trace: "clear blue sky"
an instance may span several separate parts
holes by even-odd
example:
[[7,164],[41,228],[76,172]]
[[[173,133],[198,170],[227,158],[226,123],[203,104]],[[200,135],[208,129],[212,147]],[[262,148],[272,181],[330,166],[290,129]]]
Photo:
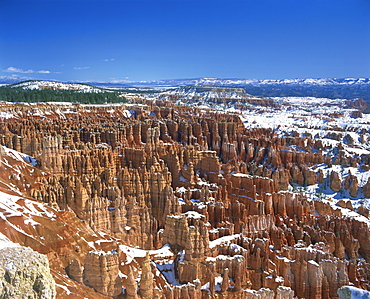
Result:
[[370,0],[365,0],[254,0],[198,0],[194,1],[182,0],[131,0],[100,1],[58,0],[39,1],[35,0],[0,0],[0,76],[16,76],[29,78],[85,81],[140,80],[205,77],[263,79],[342,77],[370,77]]

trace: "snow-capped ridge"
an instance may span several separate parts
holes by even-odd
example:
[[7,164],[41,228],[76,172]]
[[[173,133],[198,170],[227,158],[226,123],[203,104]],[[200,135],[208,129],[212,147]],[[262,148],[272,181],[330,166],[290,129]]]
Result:
[[21,88],[25,90],[50,90],[69,91],[73,91],[83,93],[98,93],[103,92],[102,88],[98,88],[87,84],[77,83],[68,83],[53,81],[32,80],[30,81],[25,81],[13,84],[9,87],[16,88]]
[[342,85],[365,84],[370,84],[370,78],[303,78],[281,79],[256,79],[234,78],[203,78],[181,79],[155,80],[151,81],[145,81],[129,82],[133,85],[142,85],[165,86],[180,86],[184,85],[187,86],[191,85],[198,86],[217,86],[240,85],[252,85],[256,86],[263,85],[310,85]]

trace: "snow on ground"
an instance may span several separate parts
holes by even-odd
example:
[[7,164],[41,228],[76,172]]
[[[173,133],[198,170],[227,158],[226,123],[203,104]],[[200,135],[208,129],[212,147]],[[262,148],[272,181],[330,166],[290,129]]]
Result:
[[[319,165],[311,168],[317,173],[321,170],[324,175],[324,182],[321,184],[317,184],[309,186],[302,187],[302,186],[295,185],[291,189],[291,191],[296,191],[304,193],[308,198],[310,200],[327,200],[334,208],[339,208],[336,204],[339,200],[350,201],[355,209],[361,205],[367,208],[370,208],[370,199],[365,197],[361,189],[367,182],[370,178],[370,170],[366,170],[359,168],[351,167],[347,167],[340,165],[334,165],[328,166],[324,164]],[[332,171],[338,172],[339,177],[342,181],[351,174],[357,177],[359,189],[358,195],[355,197],[350,196],[349,191],[342,188],[342,190],[338,192],[335,192],[330,189],[329,182],[329,178]]]
[[[22,228],[20,224],[11,220],[12,217],[15,217],[15,221],[18,217],[22,217],[25,227],[30,226],[34,227],[41,224],[33,219],[36,217],[46,217],[54,219],[55,215],[53,212],[53,209],[46,207],[45,204],[18,196],[11,195],[4,192],[0,191],[0,219],[4,220],[6,224],[13,229],[25,235],[29,236]],[[0,232],[0,249],[5,247],[9,247],[20,246],[12,242],[4,235]]]
[[[215,284],[215,291],[221,291],[222,280],[223,280],[222,276],[217,276],[214,278]],[[210,289],[209,282],[208,282],[202,286],[201,289],[203,290],[207,290],[210,295]]]
[[339,295],[339,299],[370,299],[370,292],[366,290],[361,289],[356,287],[350,286],[343,286],[337,290],[337,294]]
[[174,254],[171,250],[169,245],[167,244],[156,250],[145,250],[125,245],[119,245],[119,250],[126,254],[126,261],[124,261],[124,264],[129,264],[136,258],[144,258],[148,252],[151,258],[151,259],[155,260],[155,264],[159,272],[164,276],[168,283],[175,286],[179,286],[181,284],[177,280],[175,276],[174,259]]
[[[368,218],[346,208],[342,208],[336,204],[341,200],[346,201],[350,201],[354,209],[360,206],[370,209],[370,198],[365,197],[361,189],[366,183],[370,177],[370,171],[366,171],[362,169],[351,167],[344,167],[340,165],[336,165],[328,166],[323,164],[313,168],[317,172],[322,169],[324,176],[324,182],[321,184],[316,184],[308,186],[300,186],[296,184],[292,184],[290,191],[300,192],[306,195],[308,200],[319,200],[328,203],[333,209],[337,210],[339,209],[343,215],[353,218],[359,221],[368,223],[370,228],[370,221]],[[330,188],[329,179],[331,171],[336,171],[342,181],[351,173],[353,175],[357,177],[358,181],[359,191],[357,197],[351,197],[348,190],[342,189],[341,191],[335,192]]]
[[[370,114],[363,114],[361,118],[356,118],[352,116],[353,109],[345,109],[342,107],[345,101],[341,99],[336,99],[314,98],[308,97],[304,98],[292,97],[284,97],[280,98],[271,98],[277,103],[281,105],[280,108],[275,109],[263,107],[259,107],[259,112],[256,112],[256,108],[242,111],[240,117],[247,128],[271,128],[278,131],[281,134],[290,133],[294,130],[302,134],[309,133],[313,136],[319,134],[319,138],[323,138],[327,133],[336,131],[340,129],[344,130],[343,135],[349,134],[354,140],[354,145],[361,145],[358,141],[359,136],[357,131],[363,129],[368,130],[370,122]],[[235,111],[235,106],[227,110]],[[348,132],[353,129],[358,129],[354,132]],[[365,136],[369,136],[368,132]]]
[[209,246],[211,249],[217,247],[215,246],[220,246],[222,244],[230,244],[231,242],[232,241],[241,237],[241,235],[239,234],[233,234],[235,235],[230,235],[222,237],[219,238],[209,242]]
[[18,247],[21,246],[17,243],[14,243],[7,238],[6,236],[1,233],[0,234],[0,249],[11,247]]
[[5,153],[7,155],[15,159],[16,160],[23,162],[27,161],[29,163],[34,166],[36,166],[37,162],[36,159],[23,153],[17,151],[0,145]]
[[164,263],[155,262],[157,268],[162,274],[166,279],[168,283],[169,283],[174,286],[178,286],[181,285],[178,281],[175,276],[175,271],[174,262],[175,261],[171,260]]
[[186,215],[187,218],[200,219],[204,218],[205,216],[195,211],[189,211],[183,214]]
[[324,164],[321,164],[316,167],[311,167],[317,172],[321,170],[324,174],[324,177],[328,177],[332,171],[336,171],[342,181],[349,175],[351,174],[357,177],[359,187],[363,187],[367,182],[370,177],[370,170],[366,170],[359,168],[345,166],[339,165],[334,165],[328,166]]
[[14,116],[14,114],[7,112],[0,112],[0,119],[6,119],[13,118]]
[[21,212],[24,208],[20,206],[16,202],[21,198],[18,196],[14,196],[0,191],[0,218],[4,220],[8,217],[18,216],[22,216],[24,214]]
[[62,288],[66,293],[66,295],[70,295],[71,293],[71,292],[67,286],[59,284],[56,284],[56,286]]
[[126,254],[126,260],[125,264],[127,264],[131,263],[133,259],[138,258],[144,258],[148,252],[152,258],[172,258],[174,255],[172,251],[170,250],[170,246],[167,244],[166,244],[159,249],[155,250],[145,250],[138,248],[131,247],[126,245],[119,245],[119,249]]
[[86,93],[95,93],[102,92],[102,89],[94,87],[89,85],[76,83],[67,83],[48,81],[26,81],[28,82],[23,82],[15,85],[12,87],[22,87],[23,89],[36,90],[46,89],[65,90],[71,90]]

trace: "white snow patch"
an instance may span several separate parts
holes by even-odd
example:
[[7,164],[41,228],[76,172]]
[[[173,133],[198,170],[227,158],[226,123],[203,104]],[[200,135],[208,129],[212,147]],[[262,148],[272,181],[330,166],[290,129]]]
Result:
[[1,233],[0,234],[0,249],[12,247],[19,247],[21,246],[17,243],[15,243],[9,240],[6,236]]
[[339,299],[369,299],[370,297],[370,292],[366,290],[361,289],[356,287],[350,286],[344,286],[340,288],[339,288],[337,292],[339,296]]
[[209,242],[209,247],[212,248],[213,248],[222,244],[227,244],[231,243],[231,241],[235,240],[241,237],[241,235],[239,234],[233,234],[235,235],[224,236],[222,237]]
[[173,257],[174,253],[170,250],[170,246],[166,243],[165,245],[158,249],[154,250],[145,250],[137,248],[135,248],[125,245],[119,245],[119,249],[126,254],[126,259],[125,263],[128,264],[132,262],[132,260],[138,257],[140,258],[144,258],[148,252],[150,256],[154,258],[169,258]]
[[183,214],[186,215],[187,218],[200,219],[203,217],[205,217],[205,216],[195,211],[189,211]]

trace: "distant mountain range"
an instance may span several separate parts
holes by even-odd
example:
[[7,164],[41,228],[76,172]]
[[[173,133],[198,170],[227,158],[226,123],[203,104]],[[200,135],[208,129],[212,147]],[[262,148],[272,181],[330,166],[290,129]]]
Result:
[[[242,88],[248,93],[257,96],[271,97],[278,96],[305,96],[335,98],[363,98],[370,103],[370,78],[341,78],[305,79],[264,80],[242,79],[197,78],[191,79],[176,79],[148,81],[136,81],[92,82],[83,82],[83,83],[103,88],[111,88],[126,89],[130,87],[143,88],[160,88],[186,86],[208,86],[229,87]],[[0,78],[0,84],[8,84],[15,83],[14,80]],[[73,84],[78,82],[69,82]]]
[[167,87],[192,86],[209,86],[228,87],[243,88],[249,94],[257,96],[271,97],[284,96],[297,96],[302,97],[306,96],[332,98],[344,98],[349,99],[358,98],[362,98],[370,103],[370,78],[334,78],[312,79],[295,79],[273,80],[233,79],[205,78],[194,78],[192,79],[177,79],[133,82],[111,83],[107,82],[103,83],[95,82],[88,82],[93,85],[104,87],[117,87],[125,88],[128,86],[152,88]]
[[182,86],[186,85],[203,86],[248,86],[277,85],[302,85],[306,86],[315,85],[319,86],[338,85],[370,85],[370,78],[344,78],[340,79],[336,78],[310,79],[290,79],[276,80],[270,79],[266,80],[248,79],[230,79],[208,78],[195,78],[191,79],[177,79],[161,80],[149,81],[129,82],[125,82],[125,84],[132,84],[138,86]]

